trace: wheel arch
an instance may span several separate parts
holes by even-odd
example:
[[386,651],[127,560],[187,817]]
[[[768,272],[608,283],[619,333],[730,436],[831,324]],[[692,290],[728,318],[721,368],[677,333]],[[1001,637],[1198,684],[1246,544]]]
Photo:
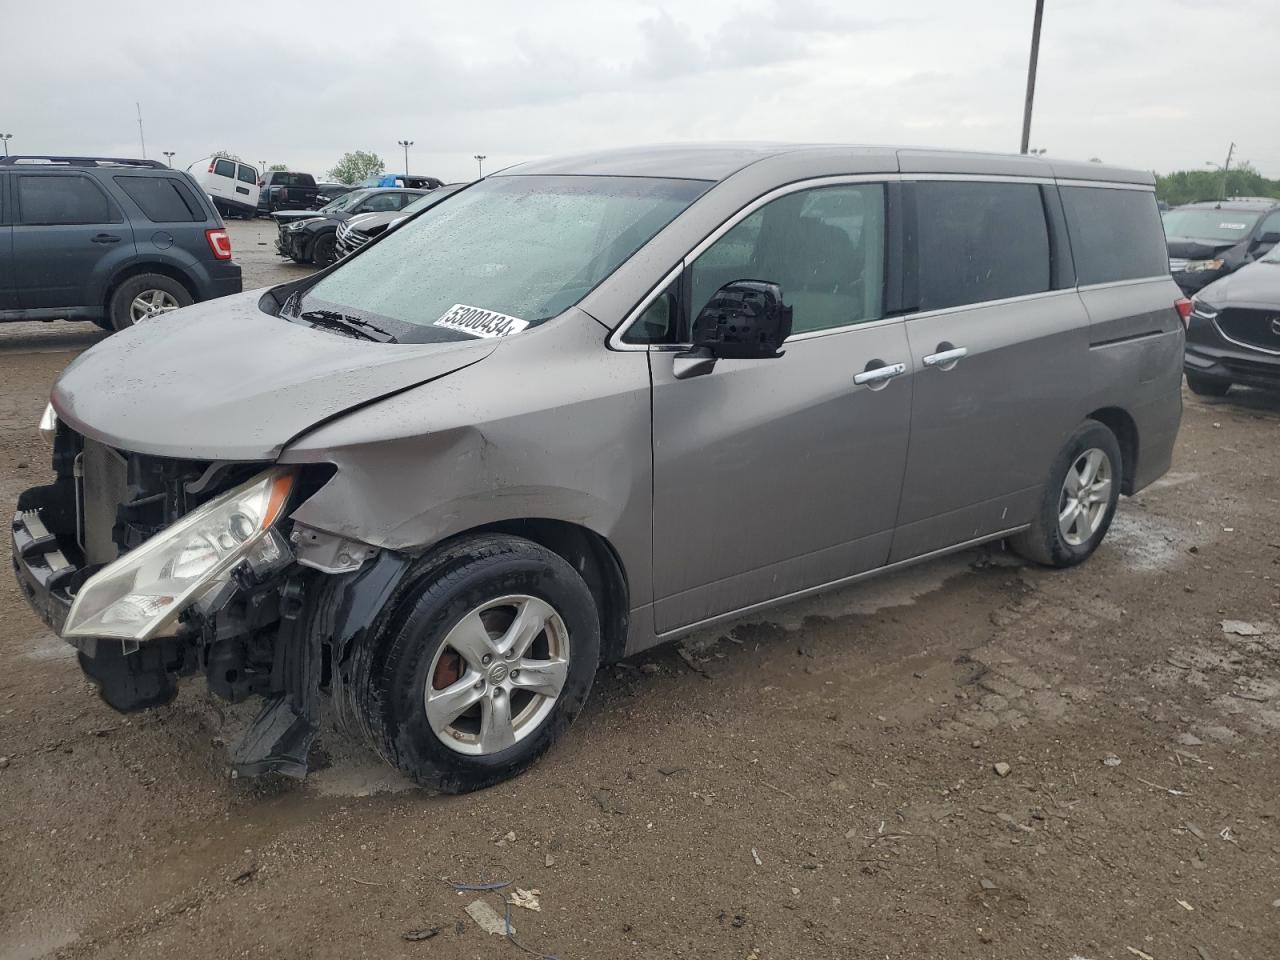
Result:
[[626,573],[617,551],[605,537],[587,527],[567,521],[540,518],[503,520],[451,535],[450,540],[480,533],[497,533],[521,537],[537,543],[560,556],[582,576],[595,601],[600,615],[602,664],[617,661],[623,657],[629,626],[629,588]]
[[1129,412],[1118,406],[1102,407],[1090,413],[1087,418],[1101,423],[1113,433],[1120,447],[1122,460],[1121,492],[1127,496],[1133,494],[1140,450],[1138,427],[1135,420]]

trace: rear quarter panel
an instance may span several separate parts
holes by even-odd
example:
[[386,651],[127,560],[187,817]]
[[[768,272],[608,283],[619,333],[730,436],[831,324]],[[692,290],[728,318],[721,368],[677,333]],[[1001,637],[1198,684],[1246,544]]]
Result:
[[1079,292],[1090,318],[1090,409],[1115,407],[1130,413],[1137,430],[1137,458],[1131,493],[1143,488],[1168,470],[1181,416],[1181,385],[1185,330],[1173,304],[1182,294],[1170,277],[1084,287]]

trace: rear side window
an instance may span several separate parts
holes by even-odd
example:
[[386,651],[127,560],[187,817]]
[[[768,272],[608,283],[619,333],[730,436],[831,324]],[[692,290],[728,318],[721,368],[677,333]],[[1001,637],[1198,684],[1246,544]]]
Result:
[[242,182],[256,185],[258,180],[257,172],[251,167],[244,165],[239,165],[237,169],[237,179]]
[[236,166],[234,162],[224,159],[216,159],[214,166],[214,171],[215,175],[231,178],[235,176],[235,170]]
[[115,182],[139,207],[150,221],[161,223],[170,222],[200,222],[206,219],[205,212],[189,189],[175,178],[148,176],[115,176]]
[[1037,184],[927,181],[916,183],[917,210],[919,307],[923,312],[1049,291],[1051,284],[1051,265],[1049,236],[1040,189]]
[[21,175],[17,177],[19,223],[32,225],[71,224],[96,224],[121,221],[121,217],[102,189],[89,177],[72,174],[54,174],[50,175]]
[[1060,187],[1079,284],[1084,285],[1162,276],[1169,274],[1167,246],[1154,193],[1149,191],[1093,187]]

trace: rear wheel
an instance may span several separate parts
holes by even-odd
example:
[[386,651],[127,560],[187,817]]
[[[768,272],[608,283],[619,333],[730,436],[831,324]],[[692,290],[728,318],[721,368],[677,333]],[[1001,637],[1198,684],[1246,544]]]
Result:
[[1092,554],[1105,536],[1114,516],[1118,501],[1122,469],[1121,451],[1113,433],[1101,423],[1089,419],[1077,429],[1060,452],[1051,470],[1038,513],[1029,529],[1010,538],[1010,547],[1021,556],[1046,566],[1067,567],[1080,563]]
[[382,757],[422,785],[453,794],[479,789],[518,775],[541,756],[577,716],[589,692],[599,660],[600,633],[598,612],[586,583],[562,557],[525,539],[489,535],[467,538],[422,561],[379,635],[356,649],[340,676],[344,711]]
[[112,328],[119,331],[194,303],[192,296],[182,284],[166,275],[149,273],[133,277],[121,283],[112,296],[109,305],[109,317]]
[[1188,371],[1185,375],[1188,386],[1194,394],[1203,396],[1216,397],[1226,396],[1232,385],[1230,381],[1194,373]]
[[323,234],[314,241],[312,248],[312,261],[318,266],[328,266],[336,260],[336,236],[333,232]]

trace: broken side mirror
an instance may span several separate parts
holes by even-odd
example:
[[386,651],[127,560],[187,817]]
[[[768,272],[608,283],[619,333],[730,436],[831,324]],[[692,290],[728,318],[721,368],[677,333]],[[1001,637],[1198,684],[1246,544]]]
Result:
[[776,283],[752,280],[736,280],[720,288],[694,319],[691,338],[693,351],[707,357],[729,359],[761,359],[781,356],[780,348],[792,330],[792,309],[783,304],[781,287]]

